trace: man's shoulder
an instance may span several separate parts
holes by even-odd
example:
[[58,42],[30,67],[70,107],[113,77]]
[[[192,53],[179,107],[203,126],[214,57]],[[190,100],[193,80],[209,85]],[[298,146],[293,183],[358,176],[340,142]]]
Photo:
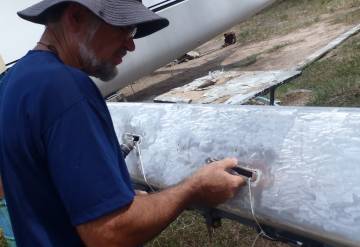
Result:
[[51,96],[56,96],[56,98],[60,98],[64,97],[65,101],[74,100],[81,98],[94,97],[94,94],[98,93],[95,85],[86,73],[78,69],[64,64],[54,53],[43,51],[31,51],[18,62],[11,71],[12,75],[10,80],[17,89],[23,90],[31,94],[40,96],[45,94]]
[[63,89],[67,87],[71,87],[79,81],[90,81],[89,77],[83,72],[80,70],[64,64],[57,56],[57,55],[50,52],[42,51],[31,51],[22,59],[19,62],[17,70],[17,74],[22,77],[25,77],[34,84],[39,84],[45,86],[49,85],[52,86],[58,86]]
[[13,109],[20,105],[28,112],[32,112],[36,119],[45,119],[45,122],[52,122],[77,103],[87,99],[95,98],[96,101],[102,98],[95,85],[85,73],[78,69],[66,65],[54,54],[47,52],[35,51],[29,53],[20,60],[9,72],[4,79],[4,85],[3,89],[4,95],[3,99],[9,102],[13,102]]

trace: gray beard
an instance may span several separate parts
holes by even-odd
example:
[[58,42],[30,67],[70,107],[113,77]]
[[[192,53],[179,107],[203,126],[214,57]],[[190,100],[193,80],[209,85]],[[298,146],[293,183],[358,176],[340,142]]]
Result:
[[94,52],[84,43],[80,43],[79,46],[79,50],[81,59],[83,63],[85,72],[86,72],[90,75],[98,78],[106,82],[111,80],[117,76],[118,72],[118,71],[117,67],[110,63],[101,61],[97,58]]

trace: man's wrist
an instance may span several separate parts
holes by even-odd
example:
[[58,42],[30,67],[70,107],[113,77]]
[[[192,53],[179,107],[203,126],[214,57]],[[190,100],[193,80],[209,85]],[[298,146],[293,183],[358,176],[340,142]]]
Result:
[[193,177],[190,177],[185,180],[179,185],[184,192],[184,196],[185,198],[184,200],[186,204],[186,206],[197,203],[198,199],[199,199],[198,197],[200,189],[199,184],[200,184],[198,180],[197,182]]

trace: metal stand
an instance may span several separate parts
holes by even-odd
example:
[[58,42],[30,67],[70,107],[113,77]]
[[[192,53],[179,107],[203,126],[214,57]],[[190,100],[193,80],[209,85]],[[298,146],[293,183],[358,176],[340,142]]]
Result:
[[275,91],[277,87],[275,86],[274,86],[270,88],[270,102],[269,104],[273,106],[274,106],[275,102]]

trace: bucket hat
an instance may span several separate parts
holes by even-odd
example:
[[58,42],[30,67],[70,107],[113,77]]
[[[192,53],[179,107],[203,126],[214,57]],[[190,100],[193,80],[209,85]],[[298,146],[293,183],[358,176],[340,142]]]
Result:
[[77,3],[87,8],[102,20],[111,25],[120,27],[133,26],[137,26],[137,32],[134,38],[141,38],[147,36],[164,28],[169,25],[169,21],[165,18],[161,17],[150,10],[142,4],[141,0],[43,0],[17,13],[22,18],[28,21],[40,24],[45,24],[46,20],[46,12],[51,8],[63,3]]

